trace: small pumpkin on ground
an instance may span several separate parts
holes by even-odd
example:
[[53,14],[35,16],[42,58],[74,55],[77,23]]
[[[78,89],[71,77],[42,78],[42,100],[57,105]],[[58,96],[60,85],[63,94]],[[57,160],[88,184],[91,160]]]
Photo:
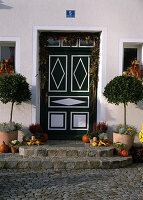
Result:
[[82,136],[82,141],[85,143],[89,143],[90,141],[87,135],[86,134]]
[[121,156],[127,157],[128,155],[128,151],[124,150],[123,150],[120,152]]
[[3,153],[8,153],[9,151],[9,146],[6,144],[5,144],[4,140],[2,145],[0,145],[0,152]]

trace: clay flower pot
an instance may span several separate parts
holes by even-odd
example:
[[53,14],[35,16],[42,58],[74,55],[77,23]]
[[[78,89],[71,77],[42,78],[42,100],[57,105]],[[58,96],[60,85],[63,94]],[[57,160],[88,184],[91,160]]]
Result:
[[18,153],[19,149],[13,146],[11,146],[11,152],[14,153]]
[[119,142],[123,144],[125,144],[125,150],[129,151],[129,149],[133,146],[134,140],[134,136],[122,134],[116,133],[114,131],[113,136],[113,143]]
[[17,140],[18,138],[18,131],[12,131],[10,132],[0,132],[0,145],[3,144],[3,140],[5,143],[6,144],[8,145],[11,140]]

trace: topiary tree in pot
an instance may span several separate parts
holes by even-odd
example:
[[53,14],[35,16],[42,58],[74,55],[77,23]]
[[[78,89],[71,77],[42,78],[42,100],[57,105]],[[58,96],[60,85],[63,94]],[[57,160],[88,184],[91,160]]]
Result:
[[[31,98],[31,93],[29,88],[29,84],[27,82],[25,77],[20,74],[16,74],[12,75],[5,75],[0,77],[0,101],[5,104],[10,103],[11,103],[10,119],[9,123],[1,123],[0,126],[0,131],[7,132],[18,130],[20,127],[18,123],[16,123],[12,122],[14,104],[21,104],[22,102],[26,102],[30,100]],[[12,137],[11,140],[13,139]]]
[[[125,75],[123,76],[118,76],[116,77],[108,83],[105,87],[103,95],[106,97],[108,102],[113,104],[118,105],[121,103],[123,104],[124,108],[124,124],[122,125],[120,125],[115,128],[115,132],[126,135],[132,135],[136,134],[136,129],[133,127],[129,127],[126,122],[126,108],[129,102],[130,103],[134,103],[136,104],[143,99],[143,86],[141,81],[136,78],[132,76]],[[117,141],[115,142],[119,142],[123,143],[122,141]],[[114,141],[114,138],[113,139]]]

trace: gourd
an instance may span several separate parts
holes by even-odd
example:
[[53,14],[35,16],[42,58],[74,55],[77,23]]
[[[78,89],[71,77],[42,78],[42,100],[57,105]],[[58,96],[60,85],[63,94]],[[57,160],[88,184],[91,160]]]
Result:
[[99,147],[103,145],[106,146],[106,143],[102,142],[102,140],[100,140],[98,145]]
[[123,150],[120,152],[121,156],[127,157],[128,155],[128,151],[124,150]]
[[2,145],[0,145],[0,152],[3,153],[8,153],[9,151],[9,146],[5,144],[4,140]]
[[97,137],[93,137],[93,141],[96,142],[97,142]]
[[93,141],[92,146],[97,146],[97,142],[94,142]]
[[87,135],[86,134],[82,136],[82,141],[85,143],[89,143],[90,141]]

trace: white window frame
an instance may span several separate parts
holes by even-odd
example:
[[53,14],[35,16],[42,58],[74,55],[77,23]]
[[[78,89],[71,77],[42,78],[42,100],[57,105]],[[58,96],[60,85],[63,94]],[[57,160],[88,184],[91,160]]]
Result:
[[119,44],[119,75],[122,75],[123,71],[123,66],[124,68],[123,64],[124,54],[124,48],[137,48],[137,60],[139,60],[142,64],[143,62],[143,38],[139,39],[132,39],[126,38],[128,39],[120,39]]
[[15,73],[20,73],[20,38],[16,37],[0,37],[0,46],[9,46],[14,45],[15,47]]

